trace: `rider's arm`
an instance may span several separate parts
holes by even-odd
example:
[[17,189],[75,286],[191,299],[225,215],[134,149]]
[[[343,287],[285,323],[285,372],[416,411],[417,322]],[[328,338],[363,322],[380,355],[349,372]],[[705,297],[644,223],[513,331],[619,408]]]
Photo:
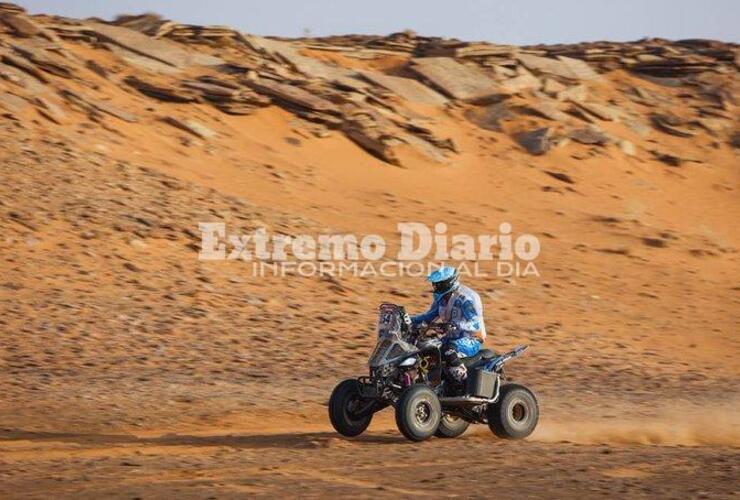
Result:
[[459,321],[458,320],[454,326],[455,330],[460,334],[472,337],[477,337],[482,335],[483,325],[482,306],[478,304],[474,301],[468,298],[461,305],[461,310],[462,316]]
[[412,324],[417,325],[423,322],[430,323],[436,319],[439,315],[439,302],[435,299],[432,304],[430,308],[427,312],[417,315],[411,317]]

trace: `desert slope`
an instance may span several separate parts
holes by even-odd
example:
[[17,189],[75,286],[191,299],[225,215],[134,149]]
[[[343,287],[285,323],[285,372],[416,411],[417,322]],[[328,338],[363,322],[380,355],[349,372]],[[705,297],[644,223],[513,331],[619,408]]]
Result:
[[[740,324],[738,162],[738,46],[699,40],[514,47],[422,37],[410,32],[383,37],[346,36],[323,39],[280,40],[253,36],[222,27],[188,27],[151,16],[126,16],[113,23],[26,15],[20,8],[0,3],[0,226],[1,230],[0,375],[0,474],[4,481],[39,496],[53,488],[66,495],[176,494],[196,497],[214,489],[225,495],[292,493],[290,477],[300,477],[304,494],[423,494],[463,483],[445,470],[471,446],[479,452],[465,463],[479,472],[479,487],[526,482],[525,494],[543,495],[567,483],[561,495],[619,491],[636,496],[712,493],[729,497],[736,488],[738,432],[738,328]],[[469,279],[484,299],[491,349],[528,342],[531,352],[511,368],[516,378],[537,389],[542,404],[542,427],[528,444],[495,442],[483,428],[457,443],[433,441],[419,447],[433,473],[411,482],[401,469],[379,484],[373,464],[379,456],[416,465],[417,449],[403,445],[387,415],[379,419],[366,439],[350,443],[331,435],[323,406],[336,379],[364,372],[378,302],[395,301],[420,311],[430,300],[423,280],[412,277],[251,277],[249,262],[200,262],[199,221],[248,232],[260,227],[286,235],[335,233],[380,234],[397,250],[397,222],[446,223],[449,233],[496,234],[503,222],[540,238],[539,276]],[[83,466],[99,481],[86,490],[76,485]],[[550,467],[553,474],[543,481],[536,468]]]

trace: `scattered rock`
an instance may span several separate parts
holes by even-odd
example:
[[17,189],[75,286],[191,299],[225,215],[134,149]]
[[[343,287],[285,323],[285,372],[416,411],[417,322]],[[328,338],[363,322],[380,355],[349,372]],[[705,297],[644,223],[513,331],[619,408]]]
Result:
[[526,107],[538,115],[553,121],[564,122],[568,121],[568,115],[565,113],[559,110],[556,104],[548,100],[542,99],[532,104],[530,104]]
[[650,135],[651,129],[645,122],[634,117],[630,117],[622,120],[625,125],[639,136],[644,138]]
[[589,95],[588,89],[583,85],[574,85],[563,90],[557,93],[556,96],[557,100],[562,101],[581,102],[587,99]]
[[516,138],[520,145],[526,149],[531,155],[541,155],[547,152],[551,147],[551,143],[550,138],[551,132],[550,128],[545,127],[531,131],[518,134]]
[[572,101],[576,106],[588,113],[602,120],[609,121],[617,121],[622,114],[616,109],[606,105],[583,101]]
[[623,153],[629,156],[635,156],[636,154],[636,150],[635,145],[631,142],[627,140],[620,140],[618,144],[620,148]]
[[20,113],[24,111],[29,105],[28,101],[13,94],[2,92],[0,95],[0,107],[5,109],[13,113]]
[[32,76],[43,83],[49,83],[49,78],[35,65],[22,58],[3,50],[0,46],[0,60],[6,64],[17,68]]
[[555,59],[527,54],[521,54],[516,57],[524,66],[533,71],[540,73],[552,75],[571,80],[592,80],[599,77],[598,73],[584,61],[563,56],[559,56]]
[[502,131],[500,124],[501,122],[515,118],[516,114],[507,102],[501,102],[488,105],[484,107],[478,107],[466,110],[465,115],[467,119],[485,129],[498,132]]
[[184,103],[196,101],[196,96],[192,91],[178,87],[166,86],[145,81],[132,75],[125,78],[124,82],[146,95],[162,101]]
[[4,13],[0,13],[0,21],[13,30],[13,34],[17,36],[30,38],[39,35],[41,31],[31,20],[24,16],[18,14]]
[[500,88],[502,92],[509,94],[515,94],[529,90],[539,90],[542,85],[541,81],[536,77],[527,73],[504,81],[500,83]]
[[289,85],[267,80],[261,80],[257,81],[245,80],[244,83],[258,92],[266,95],[270,97],[276,102],[289,109],[300,108],[307,110],[332,114],[337,113],[336,106],[332,103],[306,90],[294,85]]
[[133,52],[177,68],[185,68],[195,65],[214,66],[224,63],[219,58],[202,54],[189,52],[166,40],[156,39],[126,28],[94,22],[90,22],[85,25],[93,35],[102,41],[111,42]]
[[641,241],[647,246],[658,248],[664,248],[668,246],[666,240],[660,238],[644,237]]
[[349,123],[343,127],[343,131],[348,137],[370,153],[384,161],[397,166],[401,165],[400,159],[396,151],[398,146],[403,144],[401,140],[386,136],[376,130],[361,127],[356,124]]
[[243,35],[243,42],[258,52],[271,56],[277,60],[287,63],[293,69],[310,79],[316,79],[333,80],[351,76],[351,72],[347,70],[326,64],[322,61],[301,54],[297,47],[289,42],[271,39],[266,38],[254,35]]
[[561,172],[549,171],[545,171],[545,173],[554,178],[562,182],[569,184],[575,184],[575,181],[567,174]]
[[140,272],[141,270],[142,269],[132,262],[131,262],[126,261],[123,265],[124,268],[132,272]]
[[17,15],[20,14],[25,14],[26,10],[22,7],[13,3],[7,2],[0,2],[0,13],[5,13]]
[[360,71],[359,74],[364,78],[396,94],[401,97],[410,101],[439,106],[445,105],[448,101],[445,97],[417,81],[409,78],[403,78],[386,75],[382,73],[371,71]]
[[652,153],[656,159],[670,166],[677,167],[681,166],[685,160],[685,159],[670,153],[663,152],[656,150],[651,150]]
[[84,109],[92,111],[98,111],[115,117],[127,122],[132,123],[138,122],[138,118],[135,114],[130,113],[104,102],[98,101],[67,89],[65,89],[60,91],[60,95],[67,100],[79,106]]
[[680,126],[684,124],[684,121],[677,117],[672,115],[655,113],[651,115],[651,119],[654,125],[660,130],[669,134],[685,138],[694,137],[696,133],[684,127]]
[[75,75],[73,67],[54,53],[45,49],[19,43],[12,43],[11,46],[14,51],[19,54],[36,67],[53,75],[65,78],[71,78]]
[[699,118],[695,121],[702,127],[713,135],[718,135],[729,127],[729,123],[726,119],[720,118]]
[[552,78],[545,78],[542,87],[542,91],[552,97],[555,97],[562,92],[566,91],[567,87],[563,84]]
[[414,59],[410,68],[433,86],[437,88],[444,94],[454,99],[471,102],[478,102],[493,98],[500,93],[500,89],[494,80],[475,67],[464,65],[450,58],[442,57],[434,57],[430,58],[420,58]]
[[57,124],[62,125],[67,122],[67,115],[63,112],[61,108],[47,98],[39,96],[35,98],[35,104],[37,104],[39,112],[45,117]]
[[215,137],[217,134],[212,130],[198,122],[190,119],[182,119],[172,116],[162,117],[162,121],[170,124],[180,129],[188,132],[202,139],[209,139]]
[[612,142],[612,138],[596,127],[587,127],[574,130],[568,133],[568,137],[581,144],[594,145],[605,145]]
[[95,73],[103,78],[108,79],[109,75],[107,70],[102,66],[95,61],[91,59],[85,62],[85,67],[89,69]]

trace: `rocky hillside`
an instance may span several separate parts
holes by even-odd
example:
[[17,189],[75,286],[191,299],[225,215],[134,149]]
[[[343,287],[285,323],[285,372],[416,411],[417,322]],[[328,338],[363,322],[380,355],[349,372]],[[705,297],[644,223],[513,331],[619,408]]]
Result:
[[[181,25],[154,15],[121,16],[111,24],[93,18],[85,21],[43,16],[28,17],[19,7],[4,3],[1,10],[2,107],[5,117],[27,126],[38,116],[48,126],[66,127],[70,121],[85,121],[100,127],[116,127],[119,122],[134,123],[159,121],[185,133],[194,140],[218,140],[216,131],[188,116],[187,105],[172,113],[157,112],[159,103],[200,104],[230,115],[247,115],[262,107],[279,106],[295,116],[295,127],[304,134],[322,137],[333,132],[342,134],[373,155],[391,164],[404,165],[411,154],[440,163],[454,162],[459,146],[431,123],[415,105],[465,111],[466,116],[481,127],[510,136],[532,155],[546,154],[551,148],[569,148],[573,155],[597,155],[615,146],[625,155],[653,158],[671,166],[704,161],[677,151],[668,137],[693,142],[703,139],[711,148],[738,147],[736,104],[740,55],[737,45],[713,41],[644,39],[636,42],[520,47],[423,37],[408,31],[383,37],[355,36],[289,40],[258,37],[226,28]],[[128,98],[125,103],[115,96],[123,94]]]

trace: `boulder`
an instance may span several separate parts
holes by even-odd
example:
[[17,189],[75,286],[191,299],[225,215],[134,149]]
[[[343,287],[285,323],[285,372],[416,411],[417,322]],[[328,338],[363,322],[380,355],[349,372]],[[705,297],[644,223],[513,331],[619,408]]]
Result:
[[187,119],[182,119],[172,116],[164,116],[161,120],[180,129],[188,132],[202,139],[208,139],[216,136],[217,135],[214,131],[202,124],[193,120]]
[[539,90],[542,86],[542,82],[536,77],[530,74],[521,74],[521,75],[511,78],[500,83],[500,88],[503,93],[514,94],[529,90]]
[[394,93],[399,96],[410,101],[437,106],[442,106],[449,101],[442,95],[430,88],[413,79],[386,75],[382,73],[374,71],[360,71],[357,73],[367,80]]
[[582,128],[571,131],[567,136],[571,139],[582,144],[593,145],[605,145],[613,142],[612,138],[596,127],[590,127]]
[[522,133],[516,135],[517,142],[529,153],[533,155],[541,155],[547,152],[551,147],[551,143],[550,138],[551,132],[550,128],[545,127]]
[[487,100],[499,94],[500,90],[497,83],[478,68],[461,64],[453,59],[444,57],[433,57],[431,58],[417,58],[412,61],[411,69],[426,81],[446,95],[453,99],[471,102],[475,102]]
[[221,60],[215,57],[197,53],[190,53],[174,43],[166,40],[156,39],[136,31],[118,26],[94,22],[87,22],[86,26],[88,30],[101,40],[116,44],[128,50],[177,68],[184,68],[195,65],[212,66],[223,64]]
[[592,80],[598,78],[599,74],[587,63],[580,60],[562,56],[557,56],[557,59],[542,57],[530,54],[520,54],[515,57],[527,68],[537,73],[552,75],[570,80],[578,81],[583,80]]
[[688,138],[696,135],[697,134],[693,131],[681,126],[685,122],[679,118],[672,115],[656,113],[651,115],[651,121],[656,128],[666,133],[680,137]]
[[536,114],[552,121],[564,122],[568,120],[568,115],[558,109],[558,107],[552,101],[544,99],[540,99],[534,103],[528,105],[527,108]]
[[39,35],[41,31],[36,24],[26,17],[18,14],[4,13],[0,13],[0,22],[8,26],[12,30],[14,35],[21,37],[25,37],[30,38]]

